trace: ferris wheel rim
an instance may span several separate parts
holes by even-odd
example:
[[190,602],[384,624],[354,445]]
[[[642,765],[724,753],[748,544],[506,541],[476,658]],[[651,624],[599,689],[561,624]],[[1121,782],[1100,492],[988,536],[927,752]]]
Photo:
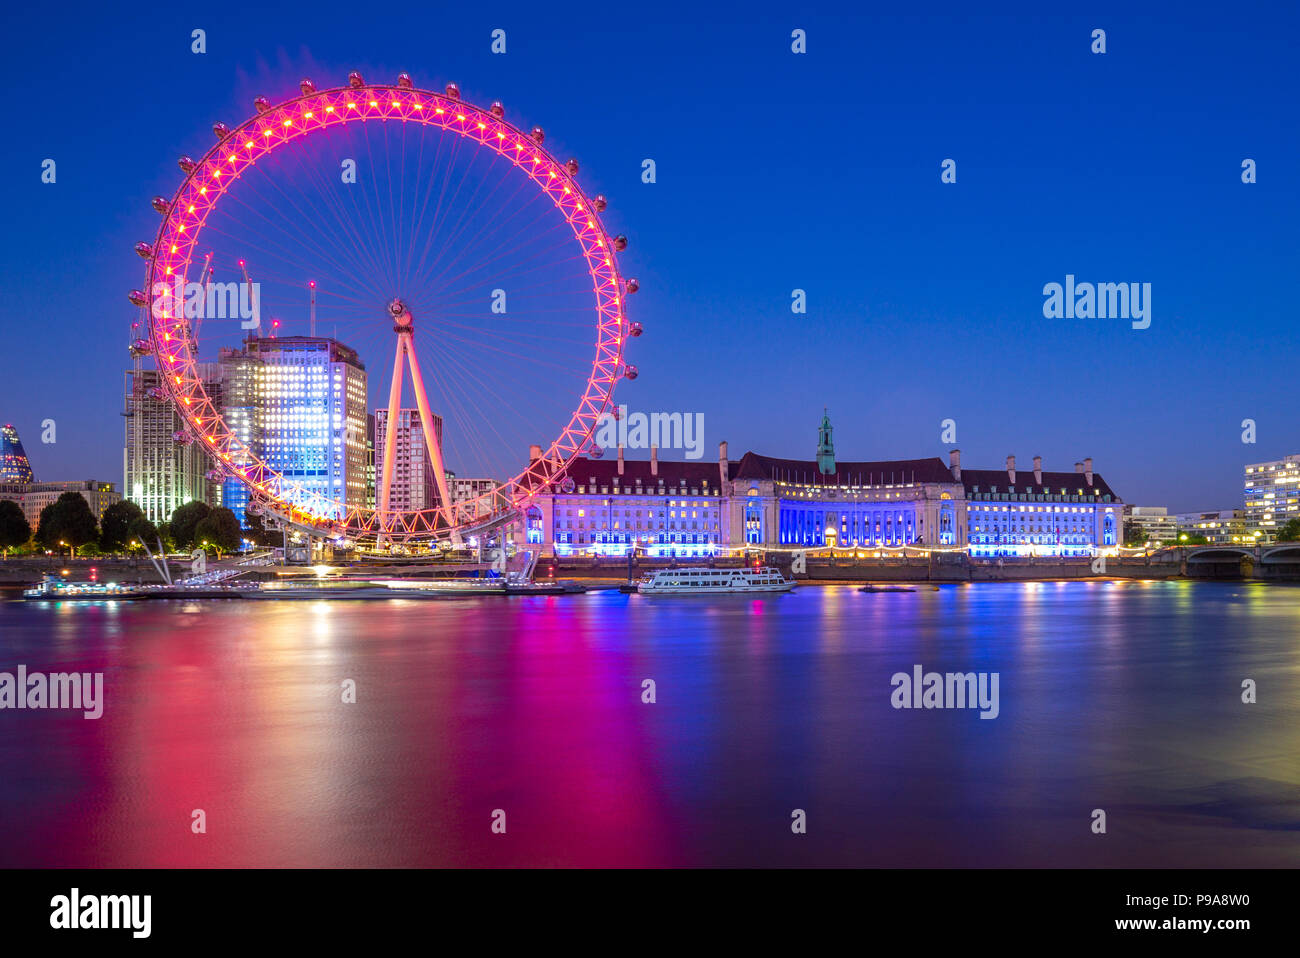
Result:
[[451,538],[491,517],[521,512],[537,493],[564,478],[568,467],[590,444],[600,419],[612,406],[614,387],[623,375],[634,375],[623,356],[630,330],[624,300],[637,286],[622,279],[615,254],[622,249],[623,237],[611,238],[600,217],[603,198],[594,203],[576,181],[576,160],[561,164],[542,144],[537,127],[530,135],[507,121],[498,102],[486,110],[461,100],[454,84],[443,94],[413,86],[404,75],[397,85],[355,83],[319,91],[304,80],[303,94],[273,105],[259,96],[254,114],[234,128],[213,125],[219,141],[195,161],[181,157],[185,178],[167,204],[154,244],[146,255],[140,243],[136,251],[147,258],[146,290],[186,282],[204,224],[241,173],[285,145],[331,127],[370,122],[412,121],[458,135],[507,159],[555,203],[582,249],[595,296],[596,350],[585,388],[567,422],[543,452],[502,485],[463,502],[416,510],[388,510],[336,500],[286,480],[232,431],[196,373],[195,343],[183,314],[158,316],[152,300],[149,311],[150,340],[164,392],[180,415],[186,434],[201,443],[223,474],[241,481],[249,490],[249,508],[334,537],[366,538],[371,535],[397,541]]

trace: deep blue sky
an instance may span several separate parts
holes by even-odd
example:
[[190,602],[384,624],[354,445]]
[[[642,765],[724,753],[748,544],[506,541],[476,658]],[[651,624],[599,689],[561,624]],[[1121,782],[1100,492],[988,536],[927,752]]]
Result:
[[[554,152],[580,158],[584,187],[611,196],[607,225],[631,237],[622,265],[643,284],[631,312],[648,330],[629,353],[642,375],[618,393],[633,409],[704,412],[708,457],[725,438],[733,451],[812,458],[822,405],[830,407],[841,459],[946,456],[939,421],[955,418],[965,465],[997,468],[1009,452],[1065,471],[1086,454],[1127,501],[1186,510],[1240,505],[1241,464],[1300,451],[1295,395],[1300,139],[1297,135],[1296,7],[1288,4],[1074,6],[1069,10],[924,4],[924,14],[898,15],[896,5],[735,4],[479,4],[374,6],[321,2],[272,9],[235,3],[115,12],[93,5],[3,11],[8,126],[0,182],[6,227],[0,235],[0,419],[17,424],[40,478],[121,478],[121,393],[130,307],[123,294],[143,279],[133,243],[153,237],[158,221],[147,200],[179,184],[175,157],[208,148],[212,121],[241,122],[257,94],[286,99],[304,74],[330,86],[358,67],[371,79],[407,71],[428,88],[455,80],[472,103],[502,99],[519,125],[543,124]],[[1121,320],[1044,320],[1041,288],[1071,272],[1081,280],[1151,282],[1154,322],[1142,332]],[[192,28],[207,29],[207,55],[189,53]],[[490,30],[507,30],[508,54],[490,54]],[[808,54],[790,53],[792,28],[808,31]],[[1092,28],[1107,30],[1107,54],[1089,53]],[[1258,444],[1242,445],[1241,419],[1258,421]],[[1258,184],[1239,182],[1244,157],[1258,161]],[[957,160],[958,184],[940,184],[940,162]],[[57,420],[58,443],[41,445],[40,421]],[[793,288],[808,291],[808,314],[790,313]],[[58,161],[58,183],[39,182],[44,157]],[[658,162],[658,183],[640,183],[644,157]]]

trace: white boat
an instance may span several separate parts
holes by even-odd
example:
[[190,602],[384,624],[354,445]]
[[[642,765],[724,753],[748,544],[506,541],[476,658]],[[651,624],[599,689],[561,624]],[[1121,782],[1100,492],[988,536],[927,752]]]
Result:
[[691,595],[722,593],[778,593],[790,591],[795,585],[794,579],[786,579],[778,569],[765,567],[756,569],[670,569],[653,571],[641,579],[637,587],[639,594],[676,594]]
[[41,583],[37,586],[23,590],[24,599],[103,599],[135,595],[133,591],[112,582],[105,583],[96,581],[72,581],[61,575],[43,574]]

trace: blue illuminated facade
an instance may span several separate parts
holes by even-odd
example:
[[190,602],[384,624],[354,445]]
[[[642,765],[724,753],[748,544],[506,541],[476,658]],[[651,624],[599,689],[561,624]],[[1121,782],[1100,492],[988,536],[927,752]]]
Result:
[[1093,469],[1091,458],[1076,464],[1074,472],[1043,472],[1039,456],[1030,471],[1017,470],[1014,457],[1008,457],[1004,470],[962,470],[959,451],[951,451],[947,465],[939,458],[843,462],[836,459],[828,416],[822,417],[816,460],[786,460],[750,453],[731,461],[722,442],[717,464],[624,460],[578,459],[569,470],[569,478],[557,491],[536,498],[527,520],[527,540],[559,555],[625,555],[632,549],[656,556],[707,556],[736,549],[877,551],[916,548],[964,551],[974,557],[1087,556],[1114,550],[1120,544],[1123,502]]
[[[365,506],[370,489],[366,372],[355,351],[332,339],[312,337],[249,338],[243,349],[222,351],[223,418],[248,449],[282,477],[287,500],[309,507],[318,495],[329,501]],[[222,497],[242,522],[249,494],[241,481],[226,479]]]
[[30,463],[16,429],[12,424],[5,424],[0,430],[0,482],[13,483],[32,483],[35,479]]

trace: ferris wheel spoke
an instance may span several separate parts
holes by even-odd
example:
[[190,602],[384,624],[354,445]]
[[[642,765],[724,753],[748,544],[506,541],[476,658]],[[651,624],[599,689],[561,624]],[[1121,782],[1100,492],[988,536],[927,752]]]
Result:
[[[473,220],[466,217],[475,209],[483,210],[488,209],[487,205],[507,180],[499,178],[489,195],[476,207],[474,202],[482,186],[482,182],[464,206],[455,226],[446,232],[446,238],[439,243],[439,250],[455,250],[458,257],[491,227],[500,231],[508,223],[509,215],[503,221],[495,216],[485,217],[473,237],[466,241],[462,241],[462,234]],[[503,201],[494,202],[493,210],[504,208],[518,208],[517,198],[527,188],[527,180],[517,184],[513,192]],[[425,277],[423,256],[416,275],[422,279]],[[430,268],[437,267],[436,257]],[[531,197],[524,204],[532,202],[535,197]],[[430,239],[438,234],[433,233]]]
[[[336,223],[339,233],[349,239],[348,247],[356,261],[359,273],[374,280],[380,275],[380,262],[379,247],[374,236],[362,233],[360,225],[364,220],[355,201],[355,194],[350,188],[343,191],[352,201],[352,209],[350,214],[339,196],[338,184],[331,183],[313,164],[307,162],[305,157],[295,157],[298,172],[312,182],[314,196],[332,213],[332,225]],[[318,230],[326,227],[325,223],[317,221]],[[377,297],[382,300],[382,294],[376,286]]]
[[[229,224],[223,219],[221,224],[210,223],[207,228],[210,232],[225,236],[240,245],[240,259],[250,259],[244,248],[260,251],[272,259],[288,264],[302,261],[303,256],[300,248],[295,252],[294,248],[273,238],[274,234],[268,235],[267,231],[237,227]],[[265,217],[260,217],[264,222],[289,238],[292,243],[300,243],[302,238],[293,235]],[[234,198],[234,202],[241,204],[252,213],[260,216],[258,211],[240,198]],[[336,262],[336,267],[342,272],[351,272],[344,269],[343,264]],[[258,240],[252,240],[250,236],[256,236]],[[296,284],[301,285],[301,277]]]
[[[481,383],[475,383],[465,372],[473,367],[454,362],[442,362],[437,367],[445,380],[454,386],[445,390],[444,395],[452,404],[455,416],[465,424],[462,428],[462,433],[471,449],[484,464],[491,458],[486,455],[486,449],[477,439],[481,430],[466,426],[471,422],[485,422],[499,441],[501,447],[509,448],[514,444],[522,445],[518,436],[507,439],[497,427],[497,422],[526,422],[530,417],[510,402],[505,403],[509,417],[488,415],[475,398],[481,391]],[[466,405],[473,407],[472,416]]]
[[[449,175],[443,179],[433,217],[415,273],[419,287],[418,278],[421,274],[424,261],[433,249],[439,237],[443,235],[445,227],[445,221],[455,206],[461,190],[472,169],[472,162],[466,162],[449,198],[446,191],[454,175],[454,165],[448,168]],[[461,145],[458,141],[457,148]]]
[[[454,167],[456,160],[459,155],[462,138],[458,136],[450,136],[452,144],[446,164],[440,164],[444,143],[449,137],[440,135],[437,139],[431,174],[425,177],[421,153],[421,162],[418,168],[420,174],[416,179],[418,191],[420,183],[425,183],[424,197],[419,206],[419,211],[413,219],[410,244],[405,265],[407,277],[411,276],[416,244],[421,232],[430,201],[434,194],[433,184],[436,180],[439,184],[438,201],[434,206],[433,224],[436,225],[449,177],[437,177],[433,174],[445,167],[448,171]],[[435,229],[431,226],[425,241],[425,251],[421,255],[427,255],[427,250],[436,235]]]
[[[545,271],[555,271],[553,275],[589,281],[589,273],[558,274],[560,266],[582,259],[580,257],[572,257],[567,260],[546,261],[539,263],[531,262],[537,258],[535,256],[502,271],[492,273],[490,281],[494,284],[502,284],[516,277],[522,277],[534,272]],[[469,280],[469,272],[456,278],[464,284],[453,288],[449,283],[445,283],[439,288],[445,290],[444,296],[450,297],[466,294],[481,287]],[[510,286],[513,292],[536,288],[535,286],[518,287]],[[475,268],[475,272],[487,268],[485,264]],[[483,278],[480,283],[487,281]]]
[[[215,226],[208,226],[210,231],[237,242],[242,250],[246,249],[265,254],[266,258],[257,260],[252,270],[260,279],[271,278],[284,283],[287,287],[300,288],[304,285],[301,273],[273,273],[266,264],[279,262],[291,268],[299,265],[300,259],[294,257],[283,247],[276,243],[269,247],[245,238],[245,234],[236,235]],[[349,283],[347,287],[365,297],[364,301],[373,303],[374,298],[373,292]],[[351,276],[355,273],[350,270],[340,270],[339,276]],[[245,252],[243,258],[254,263],[252,255]]]
[[[329,233],[321,229],[328,223],[319,202],[299,190],[299,201],[295,199],[262,168],[254,166],[265,183],[292,207],[295,215],[286,217],[283,210],[259,191],[255,183],[249,182],[247,187],[258,201],[256,207],[234,193],[233,199],[244,208],[289,237],[297,248],[320,258],[340,273],[351,271],[358,279],[372,274],[364,271],[364,262],[355,259],[351,266],[341,261],[324,244],[323,236]],[[264,213],[264,209],[281,210],[274,221]],[[358,250],[347,247],[346,251],[355,255]],[[309,206],[311,210],[303,210],[302,202]],[[315,224],[315,230],[309,230],[308,223]],[[287,224],[291,224],[295,230],[291,233]],[[334,222],[342,222],[336,216]]]
[[[552,224],[538,235],[533,235],[530,231],[534,230],[549,217],[554,217],[554,209],[539,203],[532,212],[532,218],[520,225],[514,225],[510,222],[536,203],[535,198],[521,205],[504,218],[498,220],[493,224],[500,233],[509,229],[514,236],[531,238],[527,242],[538,244],[553,232],[563,237],[567,224],[560,222]],[[421,273],[421,279],[430,285],[446,281],[447,276],[473,248],[469,245],[463,245],[456,249],[452,257],[439,270],[437,260],[429,265],[428,275]],[[497,243],[496,249],[485,252],[495,254],[485,259],[481,256],[474,266],[462,267],[458,276],[464,275],[476,268],[483,268],[488,263],[518,251]]]

